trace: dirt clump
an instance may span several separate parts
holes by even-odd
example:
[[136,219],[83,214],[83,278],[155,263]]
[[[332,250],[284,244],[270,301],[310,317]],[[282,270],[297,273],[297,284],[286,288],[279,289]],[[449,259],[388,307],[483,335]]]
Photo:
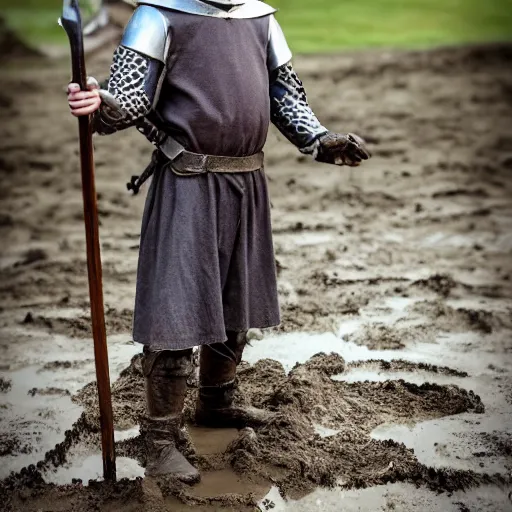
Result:
[[[141,359],[142,355],[138,354],[132,358],[130,365],[122,371],[119,377],[112,385],[112,396],[114,420],[118,429],[123,429],[130,428],[138,423],[145,410],[145,398],[144,379],[141,366]],[[73,401],[85,407],[85,412],[90,421],[93,422],[99,426],[99,419],[97,414],[98,408],[98,399],[96,383],[92,382],[86,386],[73,397]]]
[[[251,405],[269,408],[277,413],[275,420],[250,435],[244,434],[229,447],[230,462],[236,470],[269,477],[268,467],[277,467],[287,475],[278,482],[287,493],[292,493],[306,486],[332,485],[341,480],[349,487],[424,478],[428,471],[418,463],[413,453],[401,444],[373,440],[368,437],[374,427],[392,418],[396,421],[415,421],[468,411],[482,413],[484,408],[479,397],[455,386],[440,386],[432,384],[415,385],[402,381],[389,381],[382,383],[349,383],[335,381],[329,378],[345,366],[339,355],[319,354],[305,364],[296,366],[288,375],[272,361],[261,361],[245,371],[240,383],[243,394]],[[337,434],[324,439],[315,432],[315,423],[337,430]],[[266,382],[266,390],[262,390],[262,382]]]
[[32,449],[31,445],[26,443],[25,441],[14,433],[0,433],[0,456],[31,453]]
[[436,274],[426,279],[416,280],[411,286],[421,287],[429,289],[443,297],[448,297],[453,289],[457,287],[457,282],[448,274]]
[[400,336],[400,331],[394,328],[381,324],[369,324],[371,325],[366,325],[360,330],[352,335],[348,336],[348,339],[359,345],[367,346],[371,350],[396,350],[406,347]]
[[399,359],[395,359],[391,361],[379,360],[368,360],[349,363],[348,368],[374,368],[381,370],[392,372],[402,371],[413,372],[420,370],[426,372],[463,378],[468,377],[468,372],[457,370],[449,367],[433,365],[428,363],[416,363]]
[[[60,334],[77,338],[88,338],[92,336],[91,325],[91,320],[89,315],[78,316],[73,318],[63,317],[50,317],[43,315],[35,316],[30,312],[26,314],[22,324],[28,327],[39,330],[44,330],[50,333]],[[106,327],[108,335],[127,332],[131,328],[132,316],[132,311],[127,309],[118,311],[114,308],[108,308],[106,312]]]
[[38,248],[34,248],[27,251],[22,256],[22,260],[15,263],[14,266],[22,266],[29,265],[36,262],[45,260],[48,258],[48,254],[42,249]]
[[3,377],[0,377],[0,392],[3,393],[7,392],[11,389],[12,385],[12,384],[11,380]]
[[512,323],[509,315],[485,310],[467,308],[463,307],[455,308],[440,301],[423,301],[413,305],[411,309],[413,312],[421,314],[433,320],[437,328],[449,332],[465,332],[467,329],[481,332],[486,334],[490,334],[494,331],[506,327],[510,327]]
[[41,372],[48,371],[52,372],[53,371],[65,370],[74,369],[78,369],[82,367],[91,362],[91,360],[86,360],[82,361],[52,361],[44,364],[39,371]]
[[28,394],[33,397],[37,395],[44,396],[70,396],[71,394],[69,390],[59,388],[51,387],[41,389],[39,388],[33,388],[28,391]]
[[511,457],[512,455],[512,436],[502,433],[497,432],[493,434],[485,433],[480,433],[479,437],[489,449],[489,453],[492,455],[496,455],[500,456]]

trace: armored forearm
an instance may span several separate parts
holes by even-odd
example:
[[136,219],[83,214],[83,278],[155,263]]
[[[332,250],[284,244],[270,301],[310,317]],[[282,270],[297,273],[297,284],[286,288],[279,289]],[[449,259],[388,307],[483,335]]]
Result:
[[96,132],[103,135],[112,133],[140,123],[149,112],[157,98],[159,80],[164,65],[159,61],[146,57],[139,53],[123,46],[119,46],[114,54],[107,90],[99,90],[103,100],[99,110],[93,115],[93,127]]
[[310,154],[314,152],[316,140],[328,131],[319,121],[309,105],[304,87],[290,63],[277,68],[271,77],[270,93],[271,107],[271,119],[273,123],[286,138],[303,152]]

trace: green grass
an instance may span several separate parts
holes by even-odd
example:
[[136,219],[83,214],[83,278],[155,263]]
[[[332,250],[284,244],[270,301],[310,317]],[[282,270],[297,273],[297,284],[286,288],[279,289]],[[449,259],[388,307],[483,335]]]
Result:
[[280,8],[279,20],[285,30],[291,45],[295,51],[306,52],[332,50],[349,47],[356,48],[372,46],[417,47],[445,44],[512,39],[512,0],[274,0],[274,5]]
[[17,31],[25,39],[34,44],[45,43],[66,43],[66,36],[62,28],[58,26],[57,21],[62,9],[62,2],[57,0],[0,0],[0,14],[5,17],[9,25]]
[[[278,17],[293,50],[297,52],[311,52],[330,51],[346,48],[358,48],[376,46],[399,47],[424,47],[434,45],[512,39],[512,0],[268,0],[271,4],[280,9]],[[0,0],[0,10],[14,28],[20,31],[32,42],[65,42],[63,31],[55,24],[62,4],[60,0]]]
[[62,28],[57,25],[57,20],[59,16],[59,11],[48,9],[36,9],[29,13],[24,8],[9,8],[3,14],[6,18],[9,25],[13,28],[25,39],[31,43],[36,45],[43,43],[57,44],[66,42],[66,36]]

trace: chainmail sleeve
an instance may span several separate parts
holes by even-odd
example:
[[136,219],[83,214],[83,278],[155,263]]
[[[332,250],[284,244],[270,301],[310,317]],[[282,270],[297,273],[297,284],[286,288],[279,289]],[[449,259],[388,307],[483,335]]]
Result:
[[308,103],[306,93],[302,83],[290,63],[275,69],[271,76],[270,92],[271,110],[271,121],[285,137],[303,153],[312,154],[316,146],[315,142],[320,135],[324,134],[328,131],[318,120]]
[[100,91],[103,100],[100,107],[93,117],[93,130],[101,135],[109,134],[141,123],[148,114],[157,98],[159,80],[163,67],[162,63],[123,46],[119,46],[115,51],[109,77],[106,91]]

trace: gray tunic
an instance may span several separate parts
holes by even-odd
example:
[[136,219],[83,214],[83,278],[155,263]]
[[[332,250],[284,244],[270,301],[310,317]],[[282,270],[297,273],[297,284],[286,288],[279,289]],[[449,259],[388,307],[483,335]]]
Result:
[[267,54],[269,17],[236,20],[206,17],[176,12],[164,11],[171,20],[171,44],[167,75],[160,95],[157,110],[165,121],[166,131],[176,138],[190,151],[212,155],[245,156],[260,152],[264,145],[270,121],[269,79],[267,68]]
[[[134,340],[155,348],[182,349],[202,344],[226,341],[226,330],[242,331],[252,327],[269,327],[279,324],[275,263],[272,244],[269,201],[264,170],[235,174],[210,174],[188,177],[178,176],[167,168],[161,168],[155,174],[148,194],[142,225],[134,322]],[[268,18],[228,20],[167,11],[166,15],[172,17],[171,45],[168,69],[156,109],[162,119],[164,128],[190,151],[223,156],[245,156],[260,152],[265,142],[270,118],[269,81],[267,68]]]

